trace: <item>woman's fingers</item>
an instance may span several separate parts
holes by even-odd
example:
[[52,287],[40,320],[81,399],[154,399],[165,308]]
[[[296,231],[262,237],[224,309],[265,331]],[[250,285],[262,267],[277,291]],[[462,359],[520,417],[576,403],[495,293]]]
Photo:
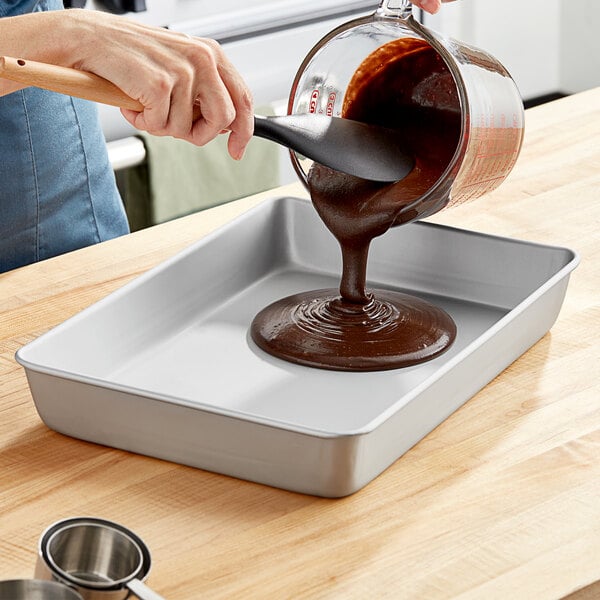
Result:
[[246,147],[254,132],[253,100],[250,92],[242,78],[227,58],[223,54],[223,59],[220,64],[219,69],[219,73],[225,85],[232,100],[235,111],[235,115],[228,127],[231,131],[228,142],[228,149],[231,156],[236,159],[241,159]]
[[432,14],[436,13],[440,9],[441,5],[441,0],[413,0],[413,4]]
[[240,159],[253,133],[253,115],[251,94],[240,75],[229,61],[219,44],[211,40],[200,40],[212,50],[211,58],[198,73],[201,84],[195,97],[196,110],[193,116],[193,124],[190,141],[201,146],[225,130],[231,131],[228,146],[230,155],[236,159]]
[[413,0],[413,4],[432,14],[434,14],[440,10],[442,2],[443,3],[451,2],[455,0]]
[[171,67],[167,73],[163,69],[151,87],[154,93],[144,98],[138,98],[146,108],[140,113],[123,111],[124,116],[136,127],[158,135],[168,135],[186,140],[200,146],[209,142],[225,129],[231,131],[228,146],[231,156],[236,159],[241,158],[253,132],[253,116],[251,95],[242,78],[229,61],[219,45],[212,40],[194,38],[186,41],[188,47],[182,50],[183,56],[178,64]]

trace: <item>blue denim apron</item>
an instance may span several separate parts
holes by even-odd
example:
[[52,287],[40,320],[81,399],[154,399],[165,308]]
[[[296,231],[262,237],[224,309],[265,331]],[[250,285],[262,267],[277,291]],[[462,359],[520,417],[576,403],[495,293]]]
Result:
[[[34,88],[28,88],[0,98],[0,272],[54,256],[128,233],[128,225],[123,206],[108,159],[103,135],[99,123],[96,107],[93,103]],[[62,9],[62,0],[0,0],[0,18],[40,10]]]

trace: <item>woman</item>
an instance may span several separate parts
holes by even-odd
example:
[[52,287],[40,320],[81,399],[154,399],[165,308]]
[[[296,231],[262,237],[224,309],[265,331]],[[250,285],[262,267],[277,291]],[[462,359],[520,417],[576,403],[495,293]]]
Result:
[[[134,127],[158,135],[170,135],[202,146],[224,130],[229,130],[228,150],[233,159],[240,160],[253,132],[252,102],[249,90],[218,44],[212,40],[193,38],[102,12],[75,9],[63,10],[62,0],[0,0],[0,54],[91,71],[111,81],[145,106],[142,112],[122,110],[123,115]],[[0,273],[127,233],[128,224],[108,159],[94,103],[34,88],[27,88],[0,78]],[[432,13],[439,8],[439,0],[419,0],[416,4]],[[194,121],[192,114],[194,103],[199,104],[202,117]]]
[[[253,131],[251,94],[216,42],[180,35],[164,29],[142,25],[125,18],[96,11],[62,9],[62,0],[0,0],[0,55],[13,56],[92,71],[110,80],[144,105],[143,113],[123,110],[124,117],[135,127],[155,134],[178,137],[198,145],[205,144],[225,129],[230,130],[228,148],[232,158],[240,159]],[[107,157],[105,144],[93,103],[34,88],[27,88],[0,78],[0,272],[128,233],[128,224]],[[192,108],[195,102],[200,104],[202,117],[193,123]]]

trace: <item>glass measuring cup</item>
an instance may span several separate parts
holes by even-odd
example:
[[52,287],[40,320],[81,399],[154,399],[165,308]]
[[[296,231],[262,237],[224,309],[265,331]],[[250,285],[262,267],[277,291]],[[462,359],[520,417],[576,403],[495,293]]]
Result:
[[352,177],[292,153],[292,161],[302,181],[310,191],[312,202],[322,221],[338,241],[342,256],[342,273],[339,290],[328,288],[290,295],[267,306],[254,318],[251,329],[252,340],[263,350],[285,360],[319,368],[356,371],[382,370],[413,366],[435,358],[452,346],[458,329],[451,315],[435,304],[397,290],[367,288],[367,263],[371,241],[392,227],[431,215],[449,205],[479,196],[501,184],[516,162],[523,136],[523,104],[513,79],[497,60],[485,52],[431,32],[412,19],[411,4],[406,0],[384,0],[373,15],[348,22],[328,34],[312,49],[300,67],[292,87],[288,109],[289,113],[312,113],[354,119],[396,130],[403,151],[414,158],[414,166],[405,178],[389,184]]
[[[412,90],[402,90],[413,104],[431,104],[438,108],[458,111],[460,115],[460,130],[457,135],[454,153],[448,159],[438,178],[411,202],[399,207],[394,226],[430,215],[445,207],[476,198],[496,188],[508,175],[516,162],[523,139],[524,115],[523,104],[515,83],[501,63],[488,53],[425,28],[412,17],[411,3],[407,0],[383,0],[374,14],[348,22],[329,33],[309,52],[299,69],[292,85],[288,108],[289,113],[311,113],[357,118],[351,111],[352,96],[360,85],[369,87],[368,77],[387,62],[401,59],[419,47],[429,46],[440,57],[446,73],[423,73]],[[301,180],[306,184],[311,161],[292,152],[292,161]],[[409,123],[410,113],[403,116],[401,104],[393,126],[399,130]],[[377,114],[358,114],[362,120],[390,126],[389,122],[377,121]],[[389,90],[381,87],[373,92],[383,97],[398,92],[391,85]],[[449,81],[443,85],[439,84],[446,74]]]

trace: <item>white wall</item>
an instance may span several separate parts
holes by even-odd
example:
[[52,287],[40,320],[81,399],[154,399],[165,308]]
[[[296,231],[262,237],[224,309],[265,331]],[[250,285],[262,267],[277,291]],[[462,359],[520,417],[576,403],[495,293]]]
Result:
[[426,25],[443,33],[479,47],[491,53],[509,70],[525,99],[554,92],[560,88],[560,55],[561,3],[573,0],[460,0],[444,6],[436,16],[426,18]]
[[499,59],[512,74],[525,99],[556,92],[573,93],[600,85],[600,0],[459,0],[445,6],[437,15],[426,17],[426,25],[443,33],[487,50]]
[[593,87],[600,86],[600,0],[561,0],[561,48],[559,69],[560,73],[561,89],[566,92],[572,93]]

